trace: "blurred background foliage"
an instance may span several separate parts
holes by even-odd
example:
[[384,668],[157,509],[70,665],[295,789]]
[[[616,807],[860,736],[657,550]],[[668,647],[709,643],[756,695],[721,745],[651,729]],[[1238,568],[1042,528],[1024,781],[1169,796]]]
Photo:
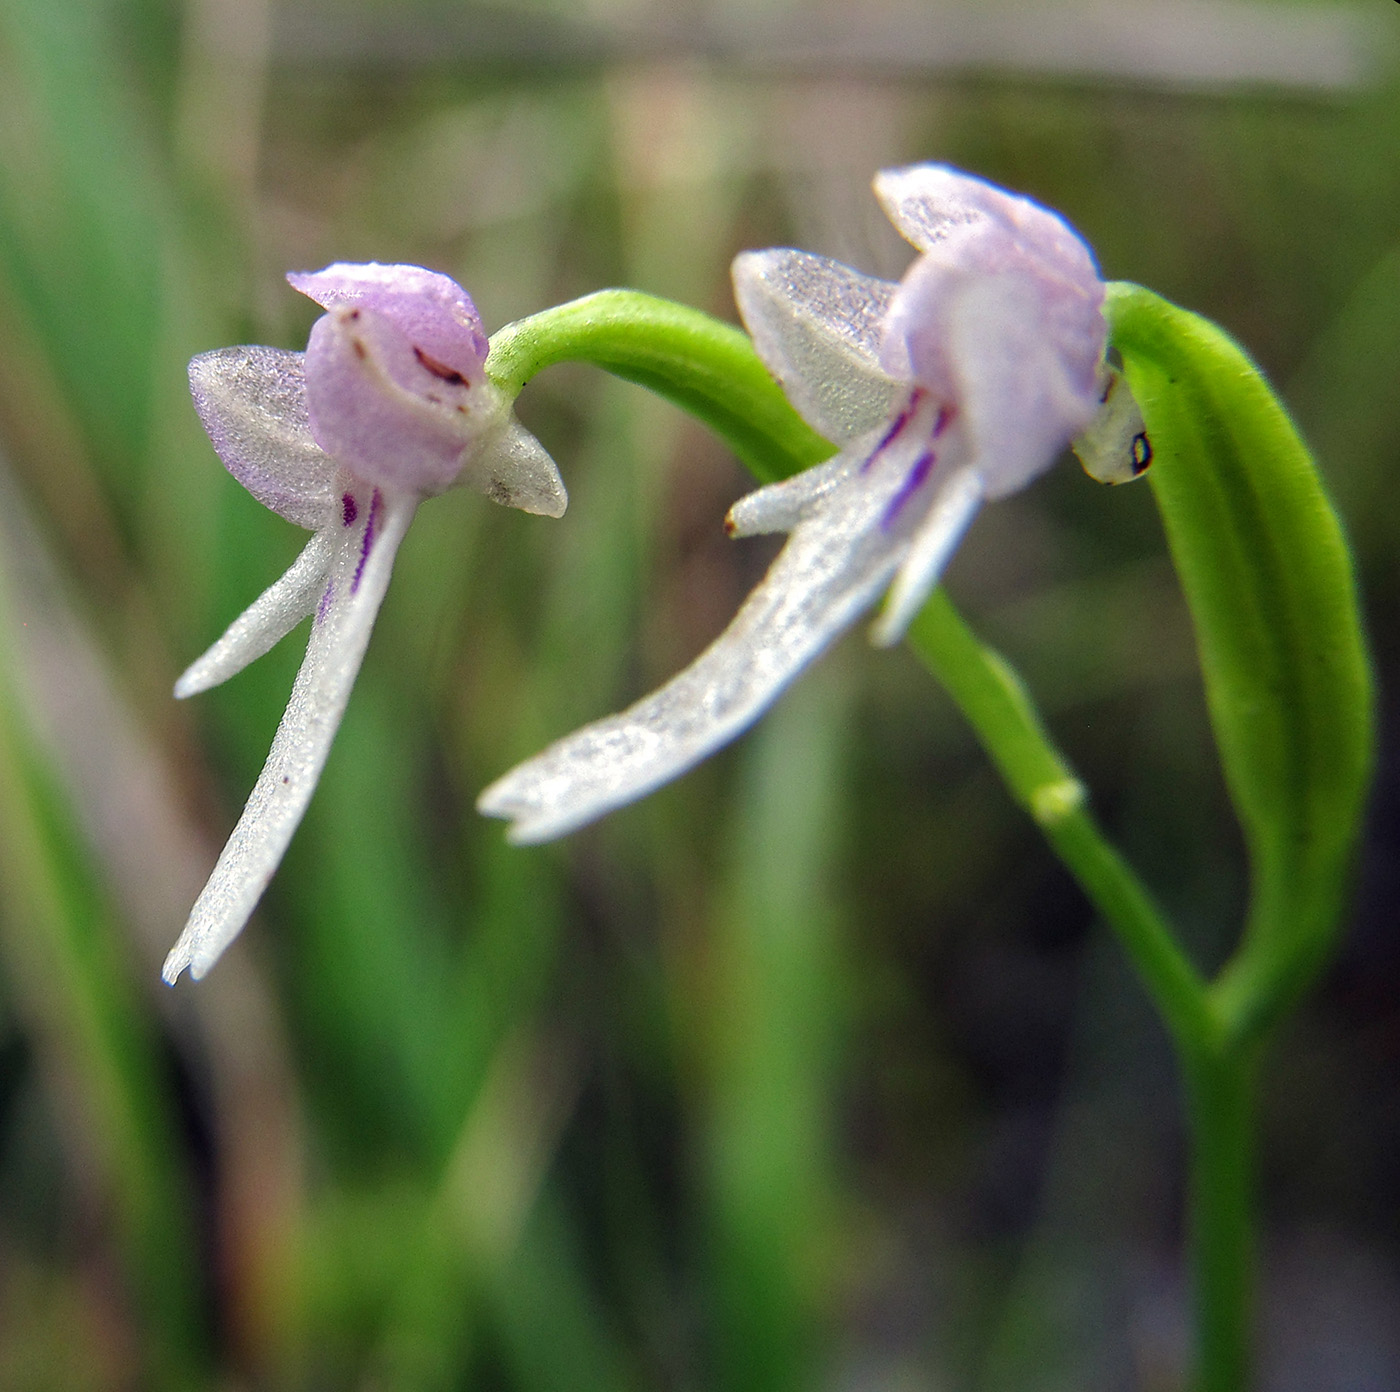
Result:
[[[675,786],[557,846],[515,851],[471,807],[481,786],[548,739],[623,704],[679,667],[720,629],[772,550],[725,540],[719,521],[747,480],[721,447],[663,403],[583,368],[553,368],[525,391],[518,411],[558,458],[573,498],[563,523],[521,515],[458,492],[426,506],[406,545],[349,713],[310,813],[251,928],[204,983],[163,989],[157,968],[259,769],[301,655],[296,637],[219,691],[177,706],[172,680],[288,562],[302,539],[223,473],[190,408],[183,366],[192,353],[239,340],[300,347],[315,312],[280,277],[335,260],[417,261],[469,287],[489,328],[604,284],[630,285],[732,316],[727,264],[740,248],[793,243],[895,277],[909,257],[868,194],[876,167],[947,159],[1059,207],[1097,248],[1106,276],[1137,280],[1227,326],[1279,383],[1316,450],[1356,546],[1389,719],[1400,652],[1400,389],[1400,10],[1388,3],[925,4],[606,0],[485,6],[399,0],[0,0],[0,1385],[13,1389],[263,1388],[1175,1389],[1184,1363],[1179,1110],[1165,1042],[1116,950],[910,656],[849,639],[748,738]],[[1218,962],[1242,908],[1241,852],[1210,745],[1187,625],[1146,490],[1101,490],[1070,464],[980,520],[949,574],[950,591],[1026,676],[1112,831],[1171,911],[1199,962]],[[1390,718],[1355,912],[1340,960],[1272,1056],[1262,1164],[1264,1386],[1313,1392],[1400,1387],[1400,1099],[1400,760]]]

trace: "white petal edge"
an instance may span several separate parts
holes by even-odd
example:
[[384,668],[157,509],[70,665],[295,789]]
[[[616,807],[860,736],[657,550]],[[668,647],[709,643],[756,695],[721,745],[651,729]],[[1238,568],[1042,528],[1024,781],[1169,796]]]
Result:
[[315,608],[328,576],[337,537],[328,529],[316,532],[287,572],[242,613],[216,642],[181,675],[174,688],[175,698],[183,699],[217,686],[267,652]]
[[887,419],[895,399],[905,386],[891,378],[880,366],[882,327],[887,309],[898,287],[893,283],[862,274],[831,259],[786,248],[741,253],[731,266],[736,302],[758,354],[804,418],[832,442],[843,445]]
[[[336,589],[313,627],[307,652],[265,765],[240,818],[162,971],[163,979],[172,984],[187,967],[195,980],[203,976],[241,931],[280,862],[312,796],[362,662],[369,636],[386,590],[397,549],[419,504],[416,495],[383,491],[382,509],[367,508],[362,525],[341,532],[328,579]],[[367,556],[361,549],[366,526],[378,527]]]
[[965,467],[952,473],[937,494],[924,521],[916,532],[909,550],[897,571],[883,610],[871,630],[871,639],[876,646],[889,647],[902,639],[909,625],[936,585],[943,571],[985,498],[982,480],[977,470]]

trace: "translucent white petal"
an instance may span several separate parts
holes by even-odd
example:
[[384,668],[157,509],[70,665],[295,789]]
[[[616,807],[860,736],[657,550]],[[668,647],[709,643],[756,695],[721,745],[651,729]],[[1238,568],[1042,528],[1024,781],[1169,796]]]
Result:
[[888,418],[893,402],[904,388],[880,367],[880,342],[884,315],[897,288],[893,283],[867,276],[830,259],[795,250],[774,249],[740,254],[733,263],[732,274],[738,308],[760,357],[804,418],[831,441],[843,445]]
[[219,456],[232,475],[263,504],[298,525],[314,530],[332,516],[338,503],[337,466],[312,438],[307,411],[303,354],[261,346],[233,346],[195,356],[188,368],[194,404]]
[[165,980],[172,983],[186,967],[198,980],[242,929],[278,865],[312,795],[362,661],[369,636],[389,580],[395,554],[419,501],[414,495],[375,493],[376,502],[363,509],[358,525],[331,533],[338,541],[304,661],[266,763],[247,804],[162,971]]
[[1106,368],[1099,410],[1087,427],[1071,444],[1087,473],[1098,481],[1108,484],[1130,482],[1144,474],[1151,461],[1151,450],[1142,413],[1122,373],[1113,368]]
[[227,680],[270,649],[314,609],[324,589],[337,539],[332,528],[316,532],[288,571],[235,620],[217,642],[184,672],[173,689],[176,698],[185,698],[211,688]]
[[898,570],[881,614],[872,628],[872,641],[879,646],[891,646],[902,638],[910,623],[933,589],[984,498],[981,479],[974,469],[964,468],[950,474],[938,492],[926,517],[916,532],[908,552]]
[[488,440],[470,460],[462,480],[501,505],[518,508],[530,514],[561,517],[567,508],[567,491],[556,465],[539,441],[512,416],[499,434]]
[[824,463],[817,465],[778,483],[761,488],[739,499],[731,508],[724,525],[731,536],[740,537],[791,531],[861,464],[861,457],[847,451]]
[[484,814],[513,819],[509,839],[522,844],[555,838],[637,798],[693,766],[742,731],[764,711],[799,672],[878,598],[908,549],[909,526],[887,525],[893,505],[905,492],[909,468],[923,451],[925,440],[912,430],[863,468],[882,434],[869,435],[842,458],[855,463],[828,495],[827,504],[798,523],[784,549],[723,634],[693,664],[665,686],[622,713],[578,730],[505,775],[482,794],[477,806]]

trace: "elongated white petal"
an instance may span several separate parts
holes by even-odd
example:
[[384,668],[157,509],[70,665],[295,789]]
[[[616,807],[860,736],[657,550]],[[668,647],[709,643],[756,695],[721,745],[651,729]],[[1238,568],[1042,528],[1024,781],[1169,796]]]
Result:
[[767,578],[755,589],[725,633],[691,666],[665,686],[621,714],[585,727],[506,775],[483,793],[477,805],[484,814],[514,819],[509,838],[516,843],[533,843],[558,837],[654,789],[705,758],[752,723],[808,663],[873,602],[892,572],[898,557],[885,549],[832,555],[831,526],[810,523],[790,541]]
[[844,445],[888,418],[893,403],[903,388],[880,367],[882,323],[897,286],[854,270],[828,258],[786,248],[742,253],[733,263],[732,274],[738,308],[760,357],[804,418],[832,442]]
[[912,429],[899,439],[883,440],[879,431],[854,444],[842,462],[851,464],[824,506],[801,521],[760,585],[752,592],[728,628],[694,663],[665,686],[620,714],[584,727],[505,775],[481,795],[477,808],[485,814],[513,819],[509,839],[522,844],[555,838],[633,800],[692,767],[750,725],[802,669],[874,603],[908,550],[911,528],[900,509],[910,473],[924,453],[925,437]]
[[162,972],[171,984],[187,966],[195,979],[203,975],[242,929],[280,861],[312,795],[362,661],[369,636],[387,586],[397,548],[418,505],[417,496],[375,491],[353,526],[333,531],[337,543],[305,658],[266,763],[247,804]]
[[333,516],[338,499],[336,463],[317,444],[311,435],[306,398],[303,354],[261,346],[233,346],[198,355],[189,363],[189,380],[196,409],[220,457],[229,472],[262,503],[285,518],[308,529],[318,528]]
[[975,469],[963,468],[950,474],[939,491],[925,519],[916,532],[908,552],[898,570],[881,614],[872,628],[872,641],[879,646],[890,646],[902,639],[909,624],[932,591],[985,496],[981,479]]
[[215,644],[184,672],[173,689],[177,698],[189,697],[221,684],[268,651],[314,609],[325,588],[337,540],[334,529],[324,529],[314,534],[290,569],[235,620]]

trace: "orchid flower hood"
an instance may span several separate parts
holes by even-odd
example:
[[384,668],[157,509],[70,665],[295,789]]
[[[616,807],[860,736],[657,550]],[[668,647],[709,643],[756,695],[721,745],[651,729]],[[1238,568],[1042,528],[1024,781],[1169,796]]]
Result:
[[190,364],[190,384],[197,411],[223,463],[256,499],[314,535],[295,562],[178,681],[174,694],[188,697],[225,681],[268,650],[306,616],[314,617],[307,652],[262,773],[162,972],[170,983],[186,968],[201,977],[241,930],[274,873],[314,791],[362,661],[400,543],[422,499],[461,483],[524,511],[559,517],[567,504],[563,485],[547,453],[512,417],[510,400],[483,371],[488,341],[469,295],[447,276],[415,266],[339,263],[315,273],[292,273],[289,282],[328,311],[313,326],[305,354],[258,346],[230,347],[197,356]]
[[736,502],[726,522],[731,535],[788,532],[788,542],[727,629],[687,670],[625,712],[582,728],[506,774],[481,795],[480,811],[512,819],[510,839],[528,843],[557,837],[646,793],[697,763],[746,728],[811,660],[885,595],[873,638],[883,646],[900,640],[981,505],[1021,489],[1051,464],[1067,444],[1095,424],[1086,455],[1093,473],[1111,479],[1130,476],[1133,444],[1143,429],[1130,395],[1106,362],[1105,288],[1087,245],[1056,213],[944,165],[924,164],[880,173],[874,191],[895,225],[920,253],[898,284],[874,278],[822,257],[789,248],[743,253],[732,267],[737,303],[757,352],[799,412],[839,449],[832,459]]

